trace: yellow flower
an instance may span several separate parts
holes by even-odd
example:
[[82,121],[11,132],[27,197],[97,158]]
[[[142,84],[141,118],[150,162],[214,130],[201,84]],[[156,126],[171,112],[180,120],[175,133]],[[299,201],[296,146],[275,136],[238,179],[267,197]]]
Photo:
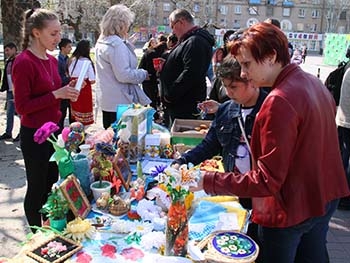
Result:
[[92,239],[94,232],[95,234],[95,230],[94,228],[88,220],[83,220],[79,217],[77,217],[77,218],[68,223],[65,230],[63,234],[69,238],[73,239],[75,241],[81,241],[86,238]]

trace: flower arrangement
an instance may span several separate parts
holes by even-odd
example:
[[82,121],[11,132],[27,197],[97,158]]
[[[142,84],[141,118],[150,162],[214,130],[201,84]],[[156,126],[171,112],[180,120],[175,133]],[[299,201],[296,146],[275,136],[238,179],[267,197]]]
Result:
[[34,141],[40,144],[44,143],[45,141],[49,141],[54,146],[55,152],[49,161],[56,161],[58,165],[59,171],[62,178],[66,177],[74,171],[74,167],[72,161],[71,152],[76,152],[79,146],[84,140],[85,135],[84,132],[84,126],[79,122],[75,122],[71,123],[69,127],[65,127],[62,131],[62,133],[56,137],[55,134],[59,129],[58,125],[52,122],[46,122],[35,132],[34,137]]
[[46,247],[41,248],[40,252],[41,254],[44,258],[53,259],[53,258],[55,259],[60,258],[60,254],[63,252],[67,251],[67,246],[62,244],[61,242],[53,241],[52,241],[48,243]]
[[113,146],[113,145],[103,142],[99,143],[96,143],[95,146],[93,153],[92,151],[92,156],[91,171],[94,177],[98,179],[100,182],[100,187],[102,187],[102,182],[103,178],[112,177],[114,176],[114,173],[112,159],[114,156],[116,152]]
[[[197,184],[196,180],[197,174],[192,170],[194,169],[189,170],[186,164],[179,167],[179,170],[171,167],[156,167],[156,173],[158,177],[159,187],[168,193],[171,201],[168,211],[167,218],[166,234],[165,255],[170,256],[185,256],[187,252],[188,232],[188,220],[187,211],[193,199],[193,194],[189,190],[189,186]],[[185,203],[187,203],[187,208],[185,204]]]
[[62,194],[59,188],[54,187],[51,192],[46,202],[39,211],[40,212],[46,214],[48,218],[53,219],[61,219],[65,218],[69,210],[69,204]]
[[158,177],[159,187],[168,194],[171,201],[173,203],[184,200],[187,209],[191,208],[191,204],[194,197],[193,193],[189,191],[189,186],[196,184],[196,178],[195,173],[190,173],[191,170],[188,169],[186,164],[181,166],[178,170],[174,168],[165,166],[156,166],[152,174],[154,177]]

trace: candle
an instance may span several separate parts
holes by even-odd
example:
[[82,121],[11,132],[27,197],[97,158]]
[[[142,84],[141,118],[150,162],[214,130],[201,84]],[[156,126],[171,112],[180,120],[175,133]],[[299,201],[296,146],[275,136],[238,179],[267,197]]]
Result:
[[87,60],[83,62],[83,65],[80,72],[75,88],[76,89],[79,91],[80,91],[82,86],[83,82],[84,79],[89,66],[90,61],[87,61]]

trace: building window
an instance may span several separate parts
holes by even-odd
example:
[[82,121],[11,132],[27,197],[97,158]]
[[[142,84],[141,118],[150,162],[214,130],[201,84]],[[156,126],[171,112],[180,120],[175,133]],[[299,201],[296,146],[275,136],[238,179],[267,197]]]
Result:
[[223,15],[227,15],[228,9],[228,7],[224,5],[220,5],[219,8],[219,12]]
[[176,5],[177,10],[178,9],[182,9],[185,8],[183,3],[181,2],[177,2]]
[[[320,4],[322,2],[319,0],[312,0],[312,4]],[[306,2],[306,1],[305,0],[305,2]]]
[[316,9],[315,9],[313,10],[312,11],[312,18],[319,18],[320,16],[320,11]]
[[226,19],[227,18],[224,18],[220,19],[220,26],[224,28],[225,28],[227,24]]
[[258,13],[258,7],[256,6],[254,7],[250,7],[248,8],[250,16],[251,15],[257,15]]
[[234,13],[237,14],[242,14],[242,10],[240,5],[236,5],[234,8]]
[[277,4],[277,0],[267,0],[267,5],[276,5]]
[[273,10],[274,12],[274,8],[272,7],[268,7],[270,6],[266,7],[266,16],[268,17],[272,17],[274,13]]
[[241,28],[240,23],[240,21],[235,19],[233,22],[233,28],[236,28],[234,29],[239,28],[237,29]]
[[283,8],[283,13],[281,14],[285,17],[289,17],[290,15],[290,8]]
[[346,20],[346,11],[345,10],[341,12],[339,18],[339,20]]
[[300,32],[304,31],[304,24],[302,23],[297,23],[297,31]]
[[317,24],[310,24],[309,27],[310,32],[316,32],[317,30]]
[[298,17],[305,17],[305,13],[306,13],[305,9],[299,9],[298,12]]
[[170,11],[171,9],[170,3],[163,3],[163,11]]
[[195,3],[193,7],[193,12],[197,13],[200,12],[200,5],[197,3]]
[[292,31],[292,25],[291,21],[287,20],[282,20],[281,23],[281,29],[284,31]]
[[168,17],[163,17],[163,23],[164,25],[168,25],[169,24],[169,20]]

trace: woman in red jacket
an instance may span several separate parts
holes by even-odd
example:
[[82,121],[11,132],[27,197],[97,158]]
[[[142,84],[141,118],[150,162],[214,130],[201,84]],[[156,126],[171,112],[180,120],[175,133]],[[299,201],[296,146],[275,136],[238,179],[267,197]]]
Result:
[[251,27],[232,44],[231,52],[241,64],[241,76],[253,82],[253,86],[273,88],[265,100],[256,118],[252,133],[251,146],[253,160],[253,169],[243,174],[208,172],[199,180],[198,187],[191,190],[203,189],[209,194],[230,194],[253,198],[253,211],[252,220],[261,226],[263,238],[262,256],[263,262],[270,263],[316,262],[323,263],[327,261],[326,239],[329,221],[337,206],[338,199],[349,194],[340,155],[335,120],[335,104],[329,92],[317,78],[305,72],[295,64],[290,64],[287,38],[278,28],[267,23],[260,23]]

